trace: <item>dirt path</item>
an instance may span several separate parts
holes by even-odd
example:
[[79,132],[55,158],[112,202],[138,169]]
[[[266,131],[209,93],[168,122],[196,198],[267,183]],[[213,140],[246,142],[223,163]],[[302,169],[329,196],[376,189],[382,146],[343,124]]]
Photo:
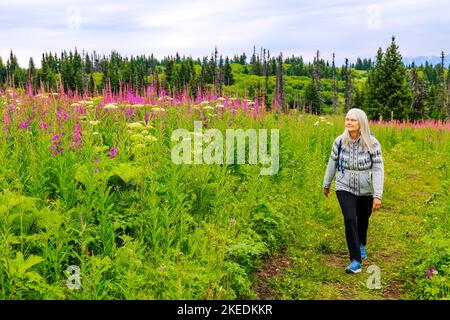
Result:
[[269,256],[264,267],[256,274],[256,280],[252,288],[257,295],[261,300],[274,299],[280,299],[279,293],[271,287],[268,283],[271,279],[273,279],[279,282],[281,281],[283,277],[286,270],[292,268],[292,263],[289,259],[289,257],[286,253],[282,253],[278,256]]

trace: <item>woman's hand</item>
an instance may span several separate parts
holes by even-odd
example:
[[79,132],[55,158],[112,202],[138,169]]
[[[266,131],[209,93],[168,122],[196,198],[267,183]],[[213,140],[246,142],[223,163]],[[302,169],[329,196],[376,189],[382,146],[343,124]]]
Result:
[[372,211],[374,211],[378,210],[381,206],[381,200],[377,198],[373,198],[373,202]]
[[326,197],[328,197],[330,190],[329,188],[324,188],[323,192]]

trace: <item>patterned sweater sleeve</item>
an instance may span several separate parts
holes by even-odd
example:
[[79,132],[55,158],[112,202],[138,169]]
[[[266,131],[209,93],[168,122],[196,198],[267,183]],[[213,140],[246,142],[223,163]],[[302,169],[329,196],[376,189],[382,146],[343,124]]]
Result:
[[381,150],[381,146],[378,140],[374,139],[374,143],[373,145],[374,149],[374,153],[372,155],[372,177],[374,193],[373,197],[381,200],[383,191],[384,179],[384,163]]
[[323,183],[323,187],[326,188],[330,188],[331,184],[336,172],[336,163],[338,160],[338,155],[339,137],[337,137],[334,142],[332,148],[330,156],[328,162],[327,166]]

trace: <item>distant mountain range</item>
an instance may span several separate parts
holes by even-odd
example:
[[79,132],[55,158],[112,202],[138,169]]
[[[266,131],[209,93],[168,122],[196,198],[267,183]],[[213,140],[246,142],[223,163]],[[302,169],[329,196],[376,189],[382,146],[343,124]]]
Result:
[[[420,56],[416,57],[403,57],[403,61],[405,65],[410,65],[414,61],[415,65],[420,66],[420,65],[424,65],[427,60],[429,64],[431,64],[435,65],[441,63],[441,57],[439,56]],[[444,56],[444,66],[447,67],[450,63],[450,54]]]

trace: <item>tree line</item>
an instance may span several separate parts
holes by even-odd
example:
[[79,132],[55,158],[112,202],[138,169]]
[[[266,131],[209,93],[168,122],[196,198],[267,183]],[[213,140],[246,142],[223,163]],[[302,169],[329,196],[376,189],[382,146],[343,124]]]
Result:
[[[224,87],[229,87],[236,83],[237,74],[233,69],[232,65],[240,65],[244,82],[247,76],[255,76],[263,80],[248,97],[262,99],[266,105],[274,105],[285,110],[292,108],[302,108],[306,111],[317,114],[346,112],[353,107],[363,108],[371,119],[406,119],[410,120],[445,119],[450,117],[450,66],[445,71],[444,62],[444,52],[441,53],[441,64],[433,65],[426,63],[420,66],[411,65],[405,66],[394,37],[385,52],[379,47],[375,60],[358,58],[354,64],[350,64],[347,58],[341,67],[336,66],[334,52],[331,61],[322,59],[318,50],[312,62],[305,62],[302,56],[290,56],[283,58],[282,52],[277,56],[272,56],[269,50],[262,48],[257,52],[255,46],[249,61],[245,53],[230,58],[219,54],[217,47],[210,55],[202,58],[182,57],[178,54],[158,59],[151,54],[127,57],[114,51],[108,55],[75,51],[42,54],[40,68],[36,68],[33,58],[30,58],[27,69],[20,67],[16,55],[11,51],[6,63],[0,58],[0,87],[10,86],[49,91],[61,91],[91,95],[100,94],[105,90],[118,93],[122,90],[143,91],[150,85],[173,96],[179,96],[186,92],[195,98],[198,94],[209,90],[219,95],[223,94]],[[299,86],[296,93],[287,95],[284,87],[296,77],[307,80],[306,86]]]
[[[390,44],[384,52],[379,48],[374,62],[359,60],[359,69],[349,64],[347,58],[340,72],[343,84],[343,103],[339,103],[338,94],[338,78],[334,63],[334,55],[331,69],[332,73],[332,95],[330,112],[337,113],[341,111],[346,112],[351,108],[356,107],[365,110],[370,119],[378,119],[420,121],[428,119],[443,120],[450,119],[450,64],[446,71],[444,58],[445,54],[441,51],[441,63],[434,66],[428,63],[417,67],[414,63],[407,66],[403,64],[401,54],[393,36]],[[319,114],[323,113],[323,100],[324,92],[322,85],[324,71],[318,52],[314,60],[311,80],[307,86],[304,94],[310,111]],[[363,70],[367,67],[367,78],[362,81],[355,81],[355,70]]]

